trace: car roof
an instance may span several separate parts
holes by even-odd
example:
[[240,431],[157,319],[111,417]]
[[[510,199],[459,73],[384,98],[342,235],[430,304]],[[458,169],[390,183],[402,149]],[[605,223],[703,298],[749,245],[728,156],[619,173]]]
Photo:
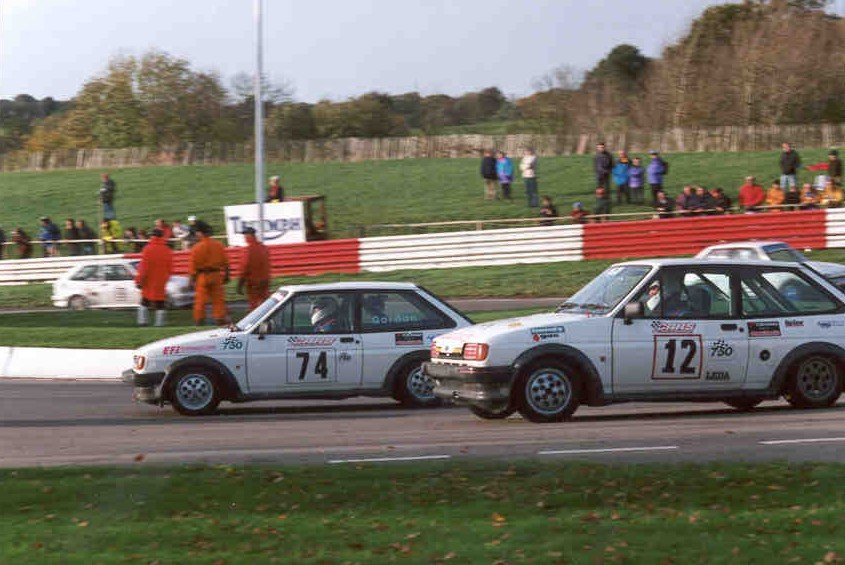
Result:
[[689,258],[681,259],[649,259],[628,261],[616,264],[613,266],[644,265],[655,267],[680,266],[705,266],[709,267],[718,266],[735,266],[739,265],[748,266],[756,266],[768,268],[774,267],[795,268],[802,264],[794,262],[780,261],[746,260],[739,262],[727,259],[721,260]]
[[773,240],[748,240],[746,241],[722,243],[709,246],[702,250],[725,249],[746,248],[750,247],[757,248],[761,248],[776,245],[789,247],[785,242]]
[[323,291],[364,290],[416,290],[420,287],[413,283],[401,282],[339,282],[335,283],[308,284],[294,285],[282,285],[278,290],[290,292]]

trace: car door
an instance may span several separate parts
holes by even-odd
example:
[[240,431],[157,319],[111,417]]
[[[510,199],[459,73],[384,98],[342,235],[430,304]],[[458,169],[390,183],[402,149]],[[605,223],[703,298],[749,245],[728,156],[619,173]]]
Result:
[[76,296],[81,296],[85,298],[86,303],[90,306],[96,306],[100,303],[101,281],[101,275],[100,266],[95,264],[89,264],[81,267],[69,278],[65,286],[65,295],[69,298]]
[[455,321],[440,311],[416,292],[409,290],[369,290],[360,292],[361,313],[360,318],[361,335],[365,354],[363,364],[363,385],[368,388],[376,388],[381,387],[389,370],[397,360],[410,353],[419,352],[428,353],[432,340],[438,335],[456,327]]
[[[248,381],[251,392],[311,392],[358,389],[361,384],[362,358],[362,342],[360,334],[354,331],[354,315],[356,308],[356,296],[354,292],[307,292],[295,294],[279,307],[268,319],[268,332],[263,336],[254,331],[248,340],[247,355]],[[325,313],[330,305],[332,310],[327,318],[318,319],[318,314]]]
[[104,280],[101,284],[103,302],[101,306],[117,307],[137,305],[140,301],[139,294],[134,282],[134,274],[126,265],[118,263],[110,263],[101,265]]
[[613,320],[613,393],[658,393],[708,391],[741,388],[744,381],[748,356],[748,338],[738,317],[734,274],[729,267],[700,265],[687,267],[665,267],[648,283],[633,300],[644,304],[644,316],[626,321],[621,316]]

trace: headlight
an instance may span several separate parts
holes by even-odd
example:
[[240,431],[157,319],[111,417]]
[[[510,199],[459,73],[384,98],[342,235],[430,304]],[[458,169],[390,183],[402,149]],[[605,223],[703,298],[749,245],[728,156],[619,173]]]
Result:
[[146,360],[145,356],[141,355],[134,355],[133,358],[135,371],[139,371],[143,370],[146,364]]
[[487,358],[489,351],[489,344],[473,343],[466,343],[463,348],[463,357],[465,360],[482,361]]

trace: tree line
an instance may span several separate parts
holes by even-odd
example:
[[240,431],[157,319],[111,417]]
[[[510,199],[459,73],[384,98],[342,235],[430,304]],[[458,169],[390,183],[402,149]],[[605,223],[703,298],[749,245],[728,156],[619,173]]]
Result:
[[[507,133],[615,132],[632,128],[663,129],[680,127],[845,122],[845,21],[826,12],[826,0],[746,0],[740,3],[711,6],[691,23],[686,33],[656,58],[647,57],[634,45],[618,45],[585,74],[563,66],[534,81],[534,94],[512,101],[495,86],[455,97],[443,95],[369,93],[343,101],[323,100],[313,104],[295,101],[290,84],[265,82],[266,130],[270,140],[379,137],[442,133],[445,128],[497,121],[506,123]],[[155,50],[140,57],[114,58],[102,74],[87,81],[72,101],[37,100],[26,94],[0,102],[0,152],[18,149],[33,151],[98,147],[163,146],[185,142],[242,142],[251,140],[253,124],[252,82],[247,74],[236,75],[227,88],[218,73],[195,70],[189,62]]]

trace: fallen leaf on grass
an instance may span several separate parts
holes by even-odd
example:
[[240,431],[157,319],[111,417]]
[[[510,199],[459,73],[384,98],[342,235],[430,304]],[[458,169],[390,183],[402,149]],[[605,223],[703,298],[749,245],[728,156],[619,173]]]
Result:
[[834,551],[829,551],[824,555],[823,560],[824,563],[837,563],[842,561],[842,560],[838,553]]
[[133,461],[137,463],[141,462],[145,459],[145,455],[143,454],[138,454],[134,456]]
[[89,523],[88,521],[81,521],[77,523],[78,528],[79,527],[86,527],[90,524]]
[[502,515],[498,513],[493,513],[491,516],[492,521],[495,523],[504,523],[508,520]]

